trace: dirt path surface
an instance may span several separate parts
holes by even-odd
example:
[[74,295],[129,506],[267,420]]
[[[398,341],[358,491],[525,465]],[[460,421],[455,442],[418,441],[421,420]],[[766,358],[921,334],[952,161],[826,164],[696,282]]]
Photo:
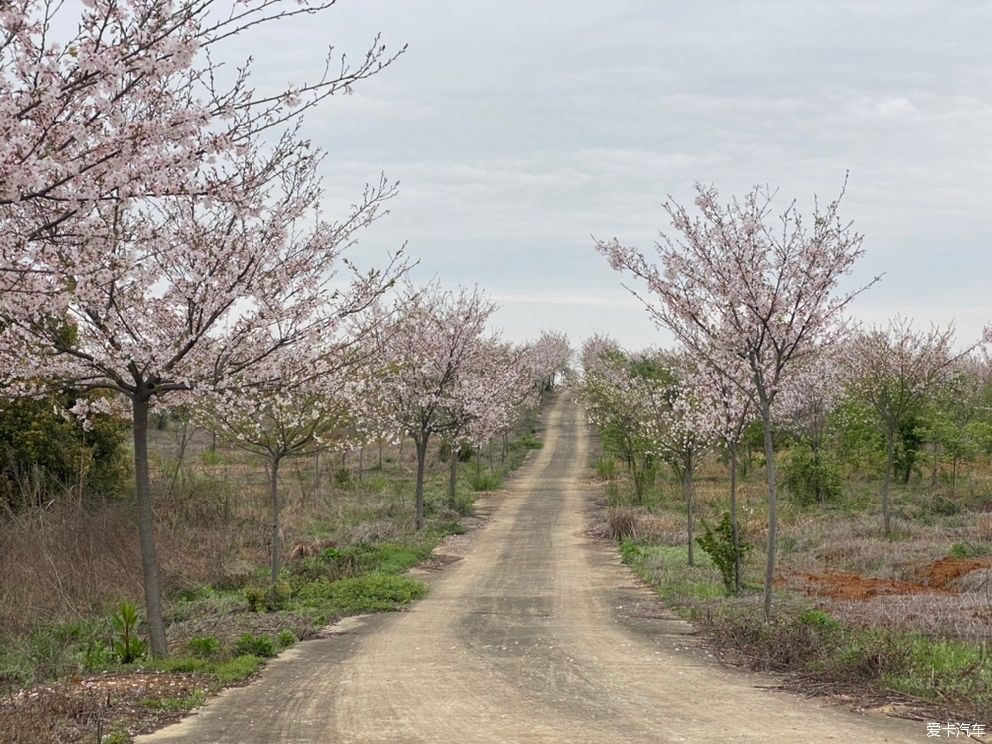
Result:
[[613,548],[584,536],[585,514],[596,488],[587,482],[589,437],[579,407],[562,395],[546,418],[544,445],[514,478],[507,497],[495,507],[490,522],[465,542],[465,557],[433,578],[429,595],[408,612],[364,618],[340,625],[336,637],[304,643],[271,664],[257,683],[226,691],[181,723],[137,741],[150,744],[234,743],[241,744],[386,742],[435,742],[447,744],[538,742],[911,742],[927,740],[925,725],[837,709],[764,688],[776,684],[772,677],[739,673],[717,664],[691,635],[691,627],[669,615],[620,562]]

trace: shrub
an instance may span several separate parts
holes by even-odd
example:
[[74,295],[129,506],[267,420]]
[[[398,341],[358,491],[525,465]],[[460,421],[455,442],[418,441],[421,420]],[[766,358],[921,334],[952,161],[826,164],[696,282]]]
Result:
[[841,496],[841,479],[836,465],[822,453],[816,454],[807,444],[797,444],[790,449],[782,470],[785,489],[799,504],[806,505],[836,500]]
[[187,647],[192,654],[198,657],[205,658],[210,658],[216,656],[219,652],[221,647],[220,642],[216,637],[210,636],[192,637],[187,643]]
[[618,540],[622,540],[626,538],[636,538],[639,518],[637,512],[633,508],[625,506],[607,508],[606,515],[609,534],[612,539]]
[[842,624],[837,619],[826,613],[817,609],[810,609],[803,612],[798,619],[801,624],[811,626],[823,631],[838,631],[843,628]]
[[87,431],[75,417],[62,415],[61,411],[70,408],[78,398],[67,393],[42,399],[22,399],[0,403],[0,499],[15,509],[43,496],[63,492],[65,485],[82,486],[85,492],[103,497],[120,495],[126,490],[128,471],[126,444],[128,428],[121,420],[105,416],[94,416]]
[[501,483],[501,479],[497,474],[491,471],[484,471],[477,474],[472,474],[469,479],[469,483],[474,491],[481,492],[497,490]]
[[112,666],[117,662],[117,655],[112,647],[102,642],[91,639],[82,655],[82,666],[85,671],[90,672],[103,671]]
[[617,462],[614,458],[606,457],[602,457],[597,460],[596,467],[596,472],[600,479],[605,480],[615,480],[618,476],[618,467]]
[[275,645],[271,637],[267,635],[262,635],[256,636],[249,633],[245,633],[238,640],[235,647],[236,653],[240,656],[253,656],[261,658],[268,658],[276,655]]
[[114,634],[113,650],[119,661],[124,664],[131,663],[144,656],[146,648],[144,641],[137,634],[137,629],[140,619],[136,605],[130,601],[125,601],[120,604],[117,612],[111,617],[111,623]]
[[732,594],[736,592],[735,570],[738,558],[742,564],[753,547],[744,537],[738,527],[737,545],[734,544],[734,528],[729,512],[725,512],[720,522],[714,530],[707,523],[703,522],[703,535],[696,539],[697,544],[709,556],[720,572],[724,587],[728,594]]
[[296,643],[298,639],[293,631],[288,629],[284,629],[278,634],[277,639],[278,645],[282,648],[290,648]]
[[244,596],[252,612],[274,612],[288,608],[292,593],[292,589],[289,583],[285,581],[277,581],[264,588],[253,586],[245,587]]
[[256,586],[249,586],[244,589],[244,596],[252,612],[259,612],[263,610],[265,605],[265,590]]

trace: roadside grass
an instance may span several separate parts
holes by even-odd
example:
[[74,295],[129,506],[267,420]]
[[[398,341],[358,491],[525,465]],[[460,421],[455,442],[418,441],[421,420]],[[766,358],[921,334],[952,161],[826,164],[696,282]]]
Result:
[[[283,525],[287,557],[278,582],[270,585],[267,565],[268,537],[265,475],[260,461],[243,452],[222,446],[214,453],[207,449],[209,437],[201,432],[180,460],[167,432],[157,432],[159,543],[167,594],[166,611],[171,656],[122,664],[115,653],[110,616],[122,597],[140,597],[134,539],[127,525],[129,504],[110,504],[98,520],[85,513],[42,514],[14,525],[14,531],[0,534],[17,556],[29,556],[32,541],[51,547],[39,566],[0,560],[0,569],[11,568],[11,584],[5,583],[0,598],[0,687],[10,693],[0,704],[0,741],[13,740],[52,718],[51,741],[72,742],[93,740],[95,720],[102,720],[103,741],[130,742],[130,735],[155,720],[158,726],[202,704],[214,691],[249,680],[272,658],[298,641],[318,637],[326,626],[347,615],[400,610],[427,593],[426,584],[404,573],[425,560],[444,537],[465,532],[462,518],[471,514],[478,492],[496,489],[539,443],[535,415],[522,424],[505,449],[459,464],[455,508],[447,500],[448,465],[433,447],[425,485],[427,528],[414,530],[414,447],[383,447],[381,468],[377,458],[296,462],[285,473]],[[146,680],[148,674],[175,676],[176,690],[153,691],[107,709],[111,697],[63,702],[76,693],[68,678],[111,679],[123,674]],[[16,691],[24,688],[52,690],[25,707]],[[111,549],[96,526],[121,543]],[[95,591],[72,595],[77,572],[81,587]],[[77,561],[62,562],[62,552]]]
[[[705,553],[697,549],[694,568],[687,565],[684,507],[677,483],[658,482],[638,504],[625,474],[600,460],[594,471],[603,482],[604,504],[593,531],[617,541],[622,560],[650,585],[676,614],[698,624],[726,660],[752,669],[791,673],[794,685],[812,692],[840,692],[873,701],[894,699],[949,720],[992,721],[992,659],[988,625],[992,571],[974,573],[974,588],[963,584],[957,593],[880,596],[858,601],[804,595],[783,586],[775,589],[775,615],[769,623],[762,617],[760,580],[764,562],[764,492],[759,478],[743,482],[740,493],[740,515],[744,532],[756,546],[745,565],[745,591],[738,597],[725,596],[719,573]],[[873,483],[853,485],[850,496],[835,504],[800,507],[782,498],[778,574],[848,572],[866,577],[914,581],[920,568],[940,558],[983,558],[989,554],[992,520],[983,512],[968,511],[971,505],[984,502],[980,491],[962,498],[954,508],[934,498],[922,498],[921,486],[901,490],[895,502],[899,511],[892,538],[884,538],[874,502]],[[713,467],[704,470],[697,486],[697,518],[713,521],[726,506],[726,482]],[[976,473],[976,483],[987,483],[983,473]]]
[[735,598],[726,598],[717,572],[704,554],[695,567],[688,567],[686,547],[645,545],[626,540],[620,543],[621,558],[666,601],[673,612],[703,628],[728,660],[757,670],[799,673],[803,680],[813,680],[844,692],[857,688],[900,693],[928,703],[945,714],[979,722],[992,719],[992,665],[987,644],[944,638],[892,628],[849,625],[805,599],[786,592],[776,592],[777,609],[772,622],[763,621],[757,585],[752,586],[749,594]]

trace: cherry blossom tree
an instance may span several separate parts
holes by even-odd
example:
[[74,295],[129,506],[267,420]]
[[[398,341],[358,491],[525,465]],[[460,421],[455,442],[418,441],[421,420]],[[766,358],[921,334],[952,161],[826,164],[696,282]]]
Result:
[[[343,450],[365,440],[361,422],[366,412],[366,401],[375,399],[365,395],[374,372],[361,341],[375,330],[365,324],[376,321],[375,315],[358,323],[348,323],[338,334],[325,333],[290,357],[282,360],[275,380],[261,385],[248,384],[189,396],[193,401],[188,407],[201,423],[221,433],[226,441],[264,458],[269,481],[270,523],[270,576],[273,583],[277,582],[282,561],[282,532],[280,516],[283,503],[279,493],[279,467],[285,459],[314,455],[327,450]],[[352,319],[387,288],[381,284],[373,288],[360,284],[352,286],[352,292],[340,292],[335,296],[340,317]]]
[[877,326],[854,335],[846,345],[844,359],[852,391],[870,406],[884,431],[886,440],[886,462],[881,497],[885,536],[891,535],[890,491],[894,462],[896,434],[901,423],[922,404],[928,394],[934,390],[946,376],[953,361],[959,356],[953,352],[954,334],[952,327],[941,328],[935,326],[925,333],[915,330],[909,320],[897,317],[885,327]]
[[632,361],[612,339],[594,339],[583,347],[584,376],[581,396],[589,421],[597,427],[605,448],[624,462],[630,475],[638,502],[642,501],[648,481],[653,477],[653,467],[656,456],[654,436],[652,386],[632,372]]
[[812,454],[814,479],[812,486],[813,496],[822,504],[826,497],[825,480],[832,471],[829,461],[825,459],[824,446],[830,415],[836,408],[844,392],[845,386],[845,367],[832,350],[826,350],[823,354],[813,357],[801,367],[797,368],[787,381],[776,403],[778,417],[790,431],[800,438],[800,447],[808,447]]
[[[147,428],[149,407],[164,395],[243,382],[271,382],[281,357],[325,330],[335,314],[322,308],[333,291],[323,279],[357,229],[375,219],[394,187],[384,181],[369,188],[344,220],[334,223],[315,218],[320,192],[314,172],[320,156],[295,135],[293,122],[302,111],[382,69],[394,59],[377,40],[356,65],[327,57],[324,72],[308,83],[267,94],[252,88],[250,63],[225,71],[211,52],[248,29],[297,14],[317,12],[334,3],[249,0],[224,10],[212,0],[93,0],[80,5],[38,0],[15,0],[0,10],[0,312],[7,392],[37,388],[40,380],[81,390],[111,390],[126,400],[133,418],[136,486],[145,600],[152,652],[159,657],[167,652],[148,473]],[[59,35],[78,16],[75,33]]]
[[[59,239],[67,252],[94,230],[113,227],[104,221],[87,219],[102,202],[148,195],[206,193],[222,196],[238,174],[202,168],[202,164],[254,141],[262,133],[277,130],[328,96],[348,91],[353,84],[380,71],[396,58],[375,38],[355,64],[328,49],[322,72],[294,86],[259,93],[253,86],[251,61],[229,70],[221,62],[226,47],[243,32],[298,15],[319,13],[333,5],[334,0],[247,0],[230,5],[212,0],[89,0],[83,3],[65,3],[52,0],[12,0],[0,10],[0,218],[4,228],[0,242],[0,279],[7,287],[31,276],[33,254]],[[272,169],[287,153],[277,146],[269,154]]]
[[[317,158],[300,142],[290,168],[243,191],[235,204],[195,195],[163,198],[152,203],[100,203],[93,215],[107,224],[69,255],[54,248],[35,254],[27,302],[3,302],[0,342],[8,360],[7,378],[30,388],[41,378],[54,386],[116,392],[127,404],[133,422],[136,484],[146,607],[153,654],[166,653],[148,466],[147,431],[150,406],[171,394],[272,384],[283,374],[287,360],[336,328],[342,317],[363,306],[393,279],[394,266],[355,278],[357,289],[341,303],[333,280],[356,231],[377,218],[394,188],[383,182],[369,189],[342,222],[323,221],[317,209],[320,193],[316,172]],[[247,147],[236,165],[248,174],[258,162]]]
[[419,531],[425,526],[424,479],[428,444],[432,436],[445,437],[458,428],[459,422],[450,412],[459,410],[480,394],[480,375],[474,371],[486,369],[486,325],[496,306],[477,289],[450,292],[433,285],[406,298],[403,315],[380,344],[387,372],[382,381],[383,397],[398,429],[414,439],[417,457],[416,494],[416,526]]
[[746,371],[729,376],[709,365],[694,365],[683,384],[691,388],[694,399],[698,402],[697,415],[701,417],[699,425],[726,448],[728,456],[729,490],[729,508],[735,557],[734,578],[734,592],[740,592],[742,585],[741,540],[737,502],[738,453],[740,444],[747,429],[755,419],[756,411],[754,396],[735,383],[734,379],[746,378]]
[[974,351],[957,359],[948,369],[945,381],[931,395],[931,404],[928,408],[925,429],[933,447],[934,457],[932,484],[936,484],[941,449],[951,459],[951,469],[950,497],[955,497],[959,466],[964,459],[975,455],[992,441],[992,377],[992,361],[985,355]]
[[461,395],[451,398],[444,411],[444,416],[449,423],[443,436],[450,450],[448,493],[449,506],[455,507],[458,454],[464,445],[480,446],[508,429],[533,396],[533,370],[529,364],[530,359],[526,349],[514,348],[511,344],[492,338],[484,341],[474,365],[463,370],[460,376]]
[[537,341],[531,344],[532,364],[536,377],[536,383],[542,391],[551,391],[565,377],[570,370],[574,351],[566,334],[552,331],[543,331]]
[[632,367],[635,385],[643,388],[643,397],[648,403],[647,438],[654,453],[668,463],[681,484],[686,513],[687,559],[690,566],[694,565],[695,472],[703,455],[711,444],[711,433],[707,419],[709,412],[704,411],[689,379],[692,372],[691,363],[683,354],[650,355],[635,359]]
[[617,271],[628,272],[646,284],[648,295],[641,298],[655,323],[670,330],[698,363],[708,365],[732,380],[746,396],[754,393],[764,429],[769,522],[764,593],[765,617],[771,617],[777,529],[777,489],[772,434],[772,406],[794,368],[842,335],[841,313],[862,290],[838,291],[838,283],[862,254],[862,237],[839,219],[840,197],[823,208],[817,203],[810,221],[805,221],[793,201],[776,220],[772,218],[773,193],[757,186],[743,198],[721,206],[716,188],[697,185],[695,203],[700,213],[696,218],[672,199],[664,204],[676,236],[663,235],[657,249],[660,265],[652,264],[642,253],[613,240],[597,242],[597,248]]

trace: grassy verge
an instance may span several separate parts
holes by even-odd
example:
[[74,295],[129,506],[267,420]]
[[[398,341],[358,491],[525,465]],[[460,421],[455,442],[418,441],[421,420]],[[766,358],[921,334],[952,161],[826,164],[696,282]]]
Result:
[[[136,733],[164,725],[197,707],[220,688],[249,681],[268,660],[299,641],[317,637],[327,625],[346,615],[400,610],[427,593],[427,585],[405,573],[428,558],[442,539],[463,532],[478,492],[496,490],[532,449],[539,447],[535,417],[523,423],[503,453],[500,447],[460,463],[455,504],[447,501],[448,462],[434,449],[425,487],[428,525],[421,533],[414,530],[412,447],[387,449],[375,465],[325,466],[324,473],[298,468],[282,487],[289,493],[284,518],[288,558],[277,582],[270,582],[266,565],[264,473],[257,462],[236,451],[194,453],[188,471],[169,461],[163,471],[179,473],[176,493],[162,501],[160,532],[164,543],[185,532],[201,537],[200,551],[218,550],[221,559],[216,569],[197,554],[184,563],[174,551],[162,550],[170,590],[165,607],[171,655],[163,659],[138,658],[122,664],[120,633],[111,620],[117,602],[107,601],[86,610],[84,597],[74,604],[71,618],[20,618],[20,632],[0,632],[0,685],[8,694],[0,700],[0,742],[77,742],[98,740],[124,744]],[[239,503],[228,497],[240,489],[244,493]]]
[[621,539],[621,558],[644,580],[651,585],[674,611],[697,624],[711,637],[726,660],[760,670],[794,673],[797,686],[804,689],[853,693],[873,702],[905,696],[915,707],[949,719],[982,723],[992,720],[992,661],[984,644],[883,627],[865,627],[848,624],[804,598],[785,591],[778,593],[776,615],[770,623],[763,619],[757,586],[740,597],[726,597],[719,574],[705,554],[697,558],[695,567],[688,566],[686,548]]

